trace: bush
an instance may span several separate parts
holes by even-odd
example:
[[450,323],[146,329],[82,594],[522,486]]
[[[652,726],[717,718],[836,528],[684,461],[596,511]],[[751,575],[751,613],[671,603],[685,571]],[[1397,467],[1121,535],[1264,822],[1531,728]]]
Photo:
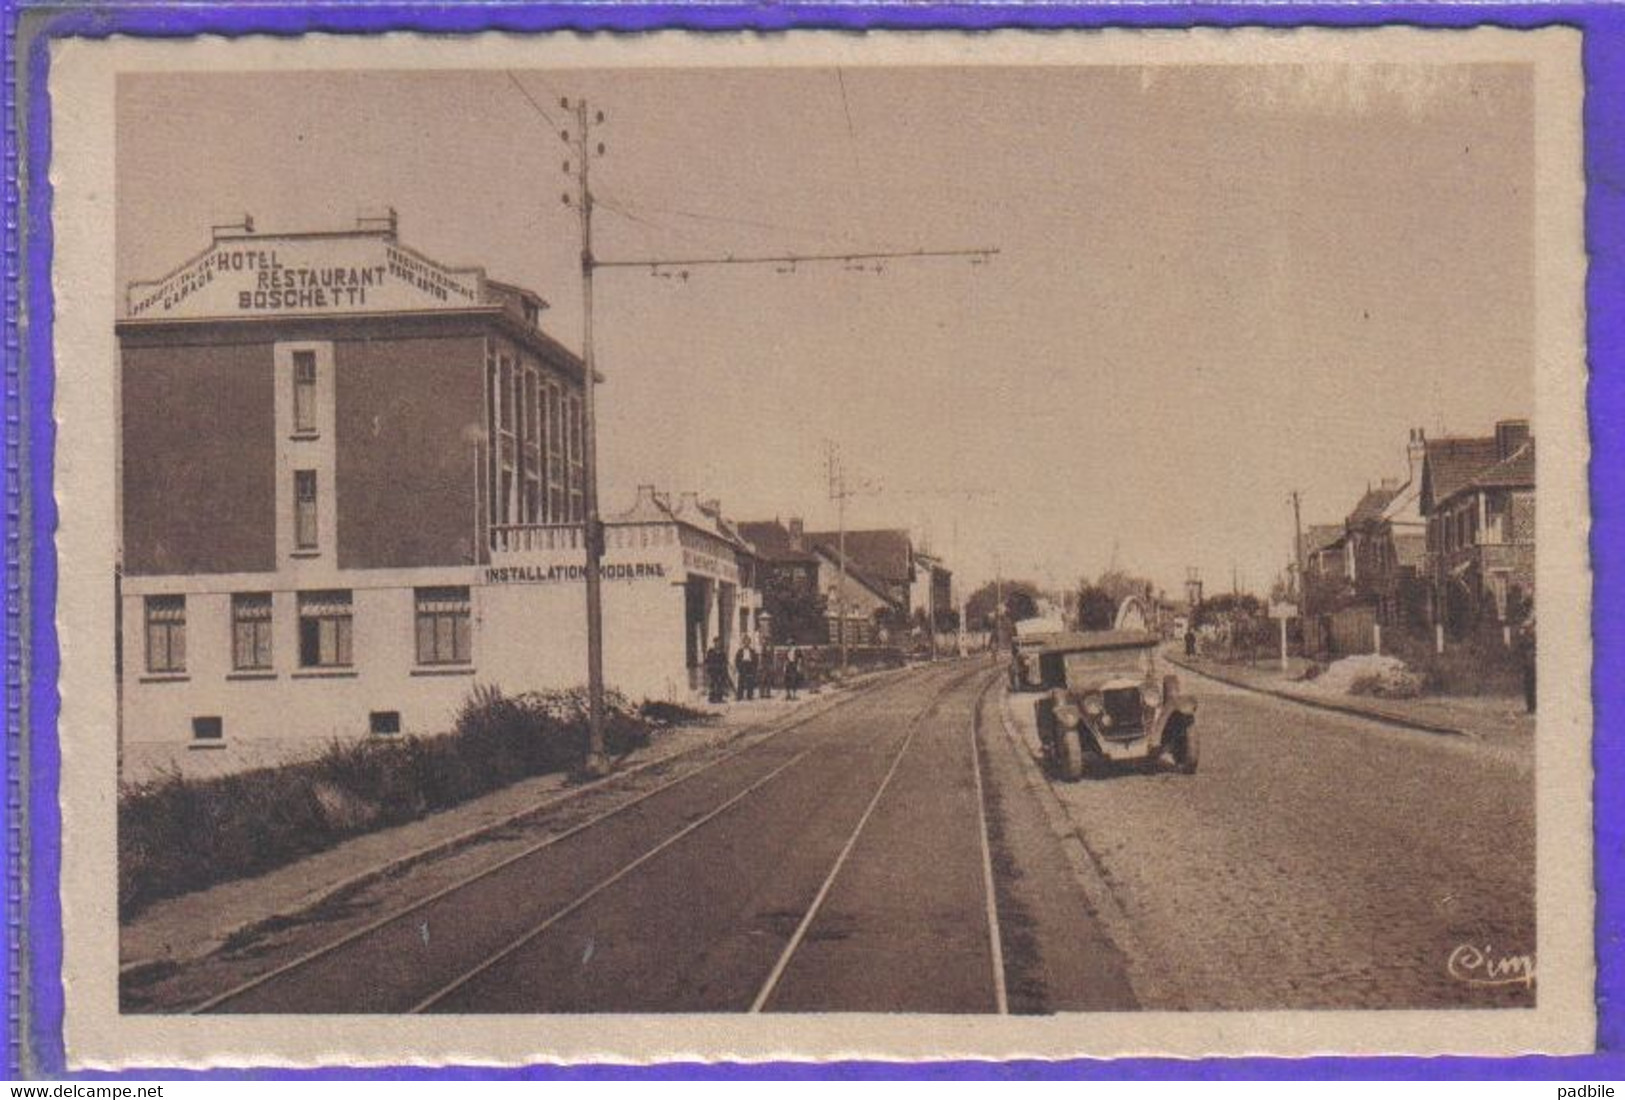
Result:
[[1522,673],[1517,653],[1503,644],[1498,636],[1476,637],[1463,642],[1449,641],[1443,654],[1436,653],[1431,635],[1397,635],[1390,640],[1385,631],[1385,646],[1404,659],[1406,663],[1421,679],[1424,690],[1430,694],[1463,696],[1490,695],[1516,696],[1522,692]]
[[[335,741],[316,759],[207,779],[185,779],[176,772],[121,790],[118,805],[119,917],[127,919],[156,901],[220,882],[267,871],[328,847],[349,836],[409,821],[531,776],[573,769],[584,760],[588,741],[588,704],[585,690],[532,692],[510,697],[494,686],[480,685],[466,699],[449,734]],[[651,730],[691,722],[702,713],[673,703],[648,703],[636,708],[617,692],[606,694],[605,748],[617,756],[649,743]]]

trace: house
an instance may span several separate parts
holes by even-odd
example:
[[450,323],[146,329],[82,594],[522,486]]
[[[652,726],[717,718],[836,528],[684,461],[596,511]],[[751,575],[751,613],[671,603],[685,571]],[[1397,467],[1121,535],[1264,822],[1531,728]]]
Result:
[[843,640],[850,645],[871,645],[897,640],[897,632],[904,628],[906,607],[899,607],[890,586],[869,572],[866,566],[849,553],[843,557],[836,546],[821,542],[813,544],[813,551],[819,561],[818,586],[825,599],[828,627],[828,640],[833,644]]
[[1535,545],[1535,443],[1526,420],[1508,420],[1497,423],[1493,435],[1485,437],[1450,437],[1426,441],[1419,506],[1426,523],[1426,570],[1433,620],[1455,638],[1485,626],[1508,627],[1520,623],[1533,605]]
[[[753,545],[772,581],[764,581],[769,595],[765,606],[773,622],[781,622],[790,591],[806,592],[808,584],[826,600],[827,641],[841,638],[835,622],[844,615],[848,642],[861,637],[865,644],[879,638],[882,627],[892,635],[907,628],[917,574],[916,555],[908,531],[900,529],[807,532],[801,520],[793,517],[786,524],[777,520],[742,522],[739,532]],[[944,569],[931,575],[939,596],[952,579]]]
[[816,607],[816,599],[824,592],[820,582],[821,559],[807,543],[802,521],[792,517],[787,524],[776,518],[769,521],[749,521],[738,524],[738,532],[753,548],[759,574],[758,581],[763,597],[763,609],[769,621],[769,632],[776,641],[803,644],[821,644],[830,636],[825,610]]
[[808,533],[809,543],[824,545],[845,553],[867,576],[884,588],[888,602],[901,620],[906,620],[911,604],[911,588],[916,578],[915,553],[909,532],[904,529],[870,529],[864,530],[831,531]]
[[1408,477],[1403,481],[1385,478],[1377,487],[1369,488],[1345,521],[1344,545],[1355,601],[1374,608],[1376,622],[1382,626],[1425,625],[1427,601],[1421,571],[1425,548],[1425,523],[1420,511],[1422,472],[1426,438],[1419,428],[1411,432],[1407,447]]
[[1316,594],[1339,586],[1348,579],[1349,567],[1346,553],[1345,530],[1342,524],[1313,524],[1301,535],[1301,556],[1304,563],[1305,587]]

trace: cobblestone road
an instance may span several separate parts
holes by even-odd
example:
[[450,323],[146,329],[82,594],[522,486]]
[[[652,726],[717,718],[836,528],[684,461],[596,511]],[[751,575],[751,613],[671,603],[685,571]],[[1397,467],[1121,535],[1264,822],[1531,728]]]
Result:
[[[1201,701],[1202,769],[1196,776],[1129,773],[1053,786],[1136,934],[1139,970],[1157,975],[1156,990],[1139,990],[1143,1007],[1173,1009],[1486,1007],[1531,1004],[1535,993],[1521,983],[1479,987],[1450,974],[1452,952],[1485,950],[1495,958],[1534,954],[1534,802],[1532,754],[1498,750],[1464,739],[1400,731],[1243,692],[1187,673],[1181,677]],[[1008,700],[1022,740],[1036,750],[1028,695]]]

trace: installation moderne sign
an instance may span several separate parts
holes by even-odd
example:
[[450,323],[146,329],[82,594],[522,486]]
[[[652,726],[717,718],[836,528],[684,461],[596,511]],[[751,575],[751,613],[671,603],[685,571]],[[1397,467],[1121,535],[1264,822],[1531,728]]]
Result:
[[[538,584],[584,582],[588,574],[584,564],[526,564],[487,567],[483,577],[486,584]],[[636,562],[632,563],[606,563],[600,566],[599,577],[606,582],[664,579],[667,575],[665,564],[658,562]]]
[[484,302],[483,271],[478,268],[450,268],[429,259],[382,233],[227,237],[161,280],[131,283],[126,296],[129,318],[211,318],[287,314],[385,312],[465,308]]

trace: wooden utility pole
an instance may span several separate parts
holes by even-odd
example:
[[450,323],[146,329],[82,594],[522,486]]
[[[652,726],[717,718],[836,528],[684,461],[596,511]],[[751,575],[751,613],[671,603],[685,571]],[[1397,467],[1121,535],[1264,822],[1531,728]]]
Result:
[[575,103],[578,143],[578,190],[577,201],[581,230],[581,262],[583,297],[583,403],[582,456],[587,630],[589,711],[589,744],[583,771],[590,776],[602,776],[608,770],[604,733],[603,637],[600,570],[603,547],[603,529],[599,511],[596,454],[596,377],[593,332],[593,278],[596,265],[592,243],[593,198],[590,186],[590,166],[594,150],[590,143],[588,105],[584,97]]
[[827,462],[828,490],[830,497],[837,502],[838,524],[838,571],[836,627],[839,650],[840,668],[844,671],[848,666],[848,646],[846,620],[846,591],[845,504],[848,494],[837,444],[829,443],[827,447]]
[[1300,617],[1307,614],[1307,589],[1305,569],[1304,546],[1301,519],[1300,491],[1294,489],[1291,494],[1291,500],[1294,510],[1295,531],[1294,558],[1297,575],[1297,591]]

